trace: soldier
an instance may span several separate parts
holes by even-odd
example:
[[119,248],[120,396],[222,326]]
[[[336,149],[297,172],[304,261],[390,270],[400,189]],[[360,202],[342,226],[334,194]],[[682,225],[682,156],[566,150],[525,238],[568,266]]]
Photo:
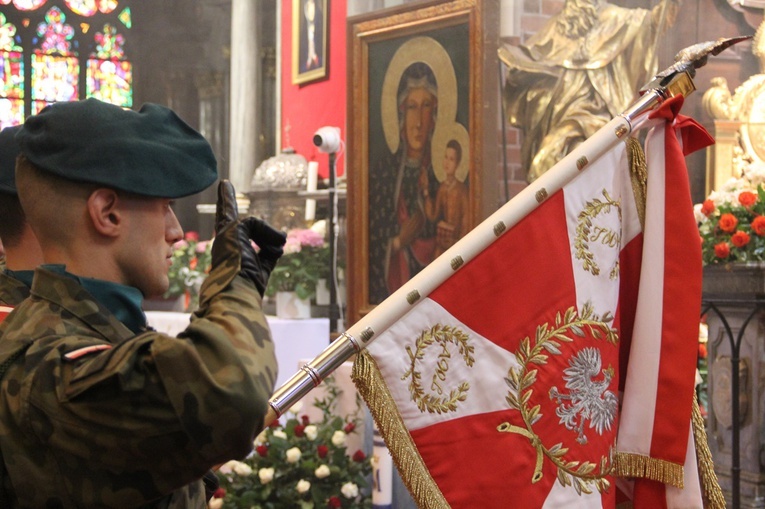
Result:
[[0,468],[0,508],[142,507],[203,508],[207,504],[203,477],[215,465],[248,455],[262,427],[277,374],[274,348],[260,303],[269,275],[281,253],[286,237],[255,218],[237,219],[234,190],[228,182],[220,183],[211,272],[201,289],[200,304],[184,332],[174,338],[147,328],[141,298],[162,294],[167,289],[171,247],[184,234],[171,207],[172,199],[198,193],[217,179],[216,161],[208,142],[166,107],[146,104],[137,113],[91,99],[84,101],[52,104],[27,120],[16,138],[21,148],[16,177],[19,196],[47,263],[36,269],[30,295],[0,325],[0,368],[10,365],[0,383]]
[[32,280],[34,268],[43,262],[42,254],[36,238],[27,222],[18,197],[15,184],[15,163],[19,150],[14,137],[21,127],[16,126],[3,129],[0,133],[0,219],[0,238],[5,249],[6,270],[0,270],[0,323],[10,310],[28,296]]

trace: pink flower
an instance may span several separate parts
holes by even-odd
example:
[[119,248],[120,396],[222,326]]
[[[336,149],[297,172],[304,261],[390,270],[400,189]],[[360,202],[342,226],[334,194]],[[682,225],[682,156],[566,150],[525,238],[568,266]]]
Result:
[[209,243],[209,241],[201,241],[196,245],[195,252],[200,254],[205,252]]
[[198,232],[194,231],[189,231],[185,233],[184,239],[188,241],[199,241],[200,237]]
[[189,245],[187,241],[183,240],[180,240],[173,244],[173,248],[174,250],[185,249]]

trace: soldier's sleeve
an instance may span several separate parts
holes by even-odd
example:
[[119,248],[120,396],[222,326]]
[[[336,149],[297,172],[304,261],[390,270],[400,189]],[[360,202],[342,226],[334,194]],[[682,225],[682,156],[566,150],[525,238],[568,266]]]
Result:
[[224,265],[214,269],[203,284],[200,295],[200,307],[192,316],[190,325],[176,338],[160,336],[152,343],[152,355],[166,392],[184,429],[203,451],[209,449],[210,459],[216,461],[245,456],[251,450],[255,436],[261,431],[268,408],[268,400],[273,392],[277,373],[277,365],[274,348],[269,328],[261,308],[262,298],[252,283],[237,275],[239,269],[238,264]]
[[32,410],[28,416],[34,433],[70,462],[73,456],[99,468],[117,472],[134,471],[159,492],[166,492],[200,477],[210,467],[234,458],[241,459],[252,450],[254,437],[261,431],[276,377],[276,360],[270,332],[261,308],[261,298],[254,285],[237,274],[239,265],[225,264],[213,270],[204,284],[200,296],[201,308],[193,315],[190,325],[177,338],[151,331],[71,361],[62,367],[62,375],[57,383],[58,403],[52,402],[42,390],[35,395]]

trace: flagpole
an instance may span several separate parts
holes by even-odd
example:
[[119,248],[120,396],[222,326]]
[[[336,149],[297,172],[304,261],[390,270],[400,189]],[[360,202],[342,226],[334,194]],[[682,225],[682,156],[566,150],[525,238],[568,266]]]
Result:
[[588,168],[599,158],[638,129],[648,120],[649,114],[669,98],[679,95],[687,96],[695,89],[690,72],[686,69],[656,79],[644,87],[645,91],[638,101],[626,111],[613,119],[471,231],[341,335],[274,392],[269,402],[270,408],[265,420],[265,425],[270,424],[317,386],[343,363],[366,347],[378,336],[407,313],[418,302],[427,296],[453,274],[565,185]]

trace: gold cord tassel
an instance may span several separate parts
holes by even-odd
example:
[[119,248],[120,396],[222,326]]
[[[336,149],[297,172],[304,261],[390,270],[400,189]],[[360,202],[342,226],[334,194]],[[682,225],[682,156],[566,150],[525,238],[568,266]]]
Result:
[[646,192],[647,186],[647,165],[644,152],[641,144],[635,137],[628,137],[626,141],[631,181],[637,210],[641,227],[644,231],[645,225]]
[[363,351],[356,357],[351,376],[357,389],[370,409],[381,435],[391,451],[391,455],[404,483],[408,488],[419,508],[426,509],[449,509],[449,505],[427,469],[395,405],[392,397],[384,381],[374,360],[368,352]]
[[693,401],[692,423],[697,457],[697,461],[702,488],[702,493],[705,503],[705,508],[710,509],[726,509],[726,503],[715,472],[711,452],[709,449],[708,444],[704,421],[698,403],[694,396]]

